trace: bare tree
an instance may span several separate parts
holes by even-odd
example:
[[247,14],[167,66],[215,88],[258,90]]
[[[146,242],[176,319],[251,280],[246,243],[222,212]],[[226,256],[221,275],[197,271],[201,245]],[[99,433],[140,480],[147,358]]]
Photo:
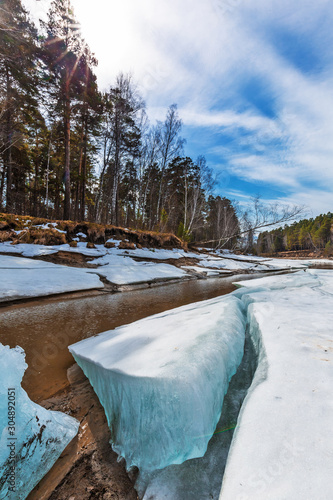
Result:
[[177,106],[178,105],[174,104],[169,107],[165,121],[158,124],[158,140],[159,160],[159,164],[161,172],[161,175],[157,205],[156,218],[158,222],[160,218],[160,213],[163,203],[162,196],[163,198],[163,188],[165,171],[167,166],[171,161],[182,153],[185,140],[179,137],[179,134],[182,126],[182,122],[178,115]]
[[305,215],[306,207],[304,206],[280,204],[278,203],[270,204],[266,204],[261,201],[260,196],[257,196],[252,199],[250,204],[243,211],[239,210],[238,214],[239,222],[239,226],[238,230],[227,236],[222,235],[219,239],[202,242],[199,244],[215,244],[216,249],[225,247],[232,238],[243,238],[243,247],[244,251],[252,249],[255,233],[262,229],[268,227],[276,226],[299,219]]
[[[124,168],[127,160],[133,160],[133,156],[139,156],[140,130],[140,124],[144,118],[143,112],[145,105],[143,101],[139,95],[130,75],[121,74],[117,77],[116,86],[110,88],[109,92],[104,94],[104,118],[102,126],[102,139],[103,143],[102,148],[103,153],[99,187],[97,195],[96,206],[96,218],[99,222],[101,218],[101,199],[103,194],[105,199],[103,204],[105,208],[110,205],[107,209],[111,214],[111,222],[118,225],[118,197],[119,185]],[[109,187],[105,187],[105,180],[107,174],[109,181]]]
[[138,200],[139,198],[138,209],[138,215],[142,222],[143,226],[148,225],[146,208],[148,192],[151,184],[154,180],[152,175],[153,171],[153,166],[157,164],[158,158],[159,134],[159,130],[157,126],[154,126],[146,130],[144,126],[145,133],[143,134],[141,152],[139,159],[139,170],[138,174],[139,186]]
[[206,198],[212,191],[215,181],[212,174],[212,169],[208,167],[205,157],[201,155],[197,159],[196,165],[197,171],[197,175],[196,182],[192,184],[190,192],[188,194],[188,186],[186,186],[185,193],[184,227],[184,228],[189,234],[203,225],[204,221],[202,216],[206,202]]

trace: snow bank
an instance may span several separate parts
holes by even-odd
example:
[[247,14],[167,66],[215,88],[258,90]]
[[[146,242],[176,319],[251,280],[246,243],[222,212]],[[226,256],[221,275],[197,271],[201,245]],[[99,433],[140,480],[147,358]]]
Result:
[[73,418],[65,414],[54,411],[49,411],[31,401],[21,386],[22,377],[26,368],[24,351],[19,347],[11,349],[7,346],[0,345],[0,432],[1,436],[0,441],[0,499],[7,499],[11,500],[24,499],[50,469],[65,448],[78,432],[79,423]]
[[37,257],[43,255],[49,255],[57,253],[58,251],[57,247],[29,244],[23,244],[12,245],[7,242],[3,242],[5,243],[0,243],[0,253],[9,253],[22,255],[25,257]]
[[93,289],[105,287],[97,275],[82,269],[61,266],[49,267],[44,264],[40,267],[31,265],[30,268],[1,268],[0,293],[0,302],[20,299],[24,298],[45,296],[55,294]]
[[206,450],[208,442],[214,432],[221,413],[223,400],[229,381],[236,370],[242,358],[244,342],[244,317],[241,301],[235,297],[225,297],[192,304],[150,317],[82,341],[68,348],[90,381],[104,408],[111,431],[113,449],[126,459],[127,467],[138,466],[141,472],[163,468],[170,464],[179,464],[191,458],[202,456]]
[[218,257],[215,258],[210,256],[204,258],[200,260],[200,265],[209,268],[215,269],[238,270],[249,270],[253,269],[258,270],[267,270],[268,269],[266,265],[255,262],[249,263],[250,262],[237,261],[230,259],[225,259]]
[[232,273],[233,272],[229,270],[219,269],[213,269],[205,268],[197,266],[181,266],[183,270],[184,269],[192,270],[199,274],[201,274],[204,276],[208,276],[208,277],[224,275]]
[[236,292],[249,306],[248,313],[252,337],[259,356],[259,365],[252,384],[241,411],[228,459],[220,497],[221,500],[290,500],[305,498],[328,500],[332,499],[333,454],[333,437],[330,431],[333,420],[333,335],[332,331],[333,317],[332,299],[333,291],[333,275],[331,271],[318,271],[311,270],[290,275],[243,282],[244,289]]
[[187,275],[186,272],[174,266],[167,264],[161,264],[142,262],[137,262],[132,259],[133,258],[116,255],[108,255],[93,261],[101,265],[96,272],[104,277],[109,281],[115,284],[121,285],[147,282],[156,279],[164,279],[181,278]]
[[0,243],[0,253],[12,253],[19,254],[25,257],[37,257],[43,255],[48,255],[57,253],[60,251],[64,251],[74,253],[79,253],[86,256],[91,257],[99,257],[107,253],[107,249],[102,245],[97,245],[95,249],[91,249],[87,248],[85,242],[78,242],[76,247],[72,247],[68,244],[49,246],[34,244],[28,244],[20,243],[22,244],[13,245],[7,242],[3,242],[5,243]]
[[61,266],[51,263],[40,260],[36,260],[25,258],[18,256],[0,255],[0,269],[47,269],[54,268],[52,269],[60,268],[64,268],[64,266]]

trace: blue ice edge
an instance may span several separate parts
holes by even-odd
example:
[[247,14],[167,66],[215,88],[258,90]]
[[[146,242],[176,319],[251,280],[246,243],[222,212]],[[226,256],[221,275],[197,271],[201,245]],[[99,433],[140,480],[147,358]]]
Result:
[[56,411],[49,411],[30,400],[26,392],[20,385],[27,366],[23,349],[19,347],[12,349],[8,346],[0,345],[0,475],[0,499],[17,500],[25,499],[31,491],[51,468],[62,452],[79,431],[79,421],[63,413]]
[[221,415],[223,401],[231,378],[235,374],[243,356],[246,318],[242,301],[235,296],[224,296],[171,310],[101,334],[72,345],[68,348],[88,378],[104,408],[111,434],[111,446],[126,462],[127,469],[137,466],[141,472],[149,472],[175,464],[180,464],[189,459],[203,456]]

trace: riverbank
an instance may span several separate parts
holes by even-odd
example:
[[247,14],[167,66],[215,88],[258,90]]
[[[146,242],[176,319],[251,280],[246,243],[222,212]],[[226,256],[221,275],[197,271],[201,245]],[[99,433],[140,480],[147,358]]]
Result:
[[[249,280],[240,283],[242,288],[232,295],[241,299],[245,307],[244,313],[248,321],[248,333],[253,351],[247,361],[250,370],[247,374],[242,364],[237,371],[241,383],[235,387],[231,383],[222,412],[221,420],[204,457],[187,461],[180,465],[171,465],[153,474],[148,480],[148,486],[143,498],[160,498],[159,493],[169,500],[182,500],[196,498],[218,498],[225,464],[226,468],[221,498],[233,499],[244,493],[251,498],[258,498],[258,490],[254,487],[252,478],[262,478],[260,471],[265,471],[267,480],[260,490],[267,496],[282,497],[280,491],[288,491],[287,498],[295,498],[300,488],[304,493],[312,487],[314,497],[319,489],[314,484],[323,485],[325,499],[330,489],[330,465],[327,461],[330,445],[326,430],[330,419],[331,395],[327,389],[332,379],[332,338],[329,327],[331,323],[332,279],[330,272],[309,270],[286,276]],[[98,458],[99,470],[93,459],[97,457],[99,433],[97,431],[87,446],[89,456],[75,462],[71,470],[61,482],[51,499],[80,498],[105,498],[98,472],[112,469],[112,462],[104,470],[105,458]],[[93,404],[88,393],[83,391],[86,412],[102,411]],[[133,488],[117,498],[132,498]],[[94,494],[90,496],[85,477],[94,490]],[[73,401],[74,407],[81,408],[75,395]],[[108,438],[107,427],[103,427],[104,441]],[[99,417],[91,414],[92,422],[99,421]],[[202,488],[200,495],[195,497],[198,485]],[[265,429],[265,439],[261,441],[262,429]],[[135,336],[136,325],[130,326]],[[80,496],[75,496],[76,483]],[[72,368],[79,378],[78,368]],[[110,476],[109,484],[116,488]],[[70,392],[77,390],[74,383]],[[246,489],[241,487],[240,482],[246,485]],[[103,423],[98,427],[102,433]],[[61,410],[69,411],[64,405]],[[81,377],[79,384],[85,384]],[[74,377],[69,370],[69,378]],[[113,478],[117,476],[117,472],[113,472]],[[88,434],[92,431],[86,426]],[[83,463],[86,476],[83,475]],[[235,435],[231,436],[236,426]],[[128,480],[135,480],[135,475]]]
[[118,240],[110,249],[103,245],[95,245],[91,249],[82,240],[74,247],[31,244],[0,243],[0,270],[3,283],[0,312],[3,328],[1,342],[12,347],[19,345],[25,349],[28,366],[22,384],[32,399],[46,408],[62,411],[75,417],[81,422],[79,435],[68,447],[52,469],[31,494],[31,500],[48,499],[115,498],[132,500],[136,498],[132,480],[127,474],[123,464],[119,464],[108,443],[110,438],[103,410],[87,379],[73,366],[73,359],[68,350],[69,345],[88,337],[172,308],[229,293],[235,289],[234,281],[303,269],[320,264],[332,265],[332,261],[302,260],[287,260],[237,255],[227,252],[215,252],[205,249],[195,252],[188,252],[182,249],[122,248]]
[[[79,434],[67,448],[51,470],[28,496],[29,500],[58,500],[98,498],[128,500],[137,499],[133,484],[135,477],[127,474],[124,463],[117,463],[117,456],[109,446],[110,434],[103,409],[89,382],[77,366],[68,350],[68,345],[88,336],[176,307],[226,294],[236,289],[229,277],[225,280],[213,279],[207,280],[197,280],[160,287],[158,295],[153,289],[139,290],[121,294],[105,294],[100,296],[62,299],[54,297],[50,299],[45,298],[35,302],[2,308],[0,314],[2,318],[3,330],[6,334],[1,341],[14,347],[17,343],[25,349],[28,366],[22,384],[32,399],[45,408],[67,413],[80,421]],[[245,274],[238,279],[246,278]]]
[[134,248],[130,250],[124,250],[118,240],[111,249],[103,245],[96,245],[92,248],[88,248],[86,243],[80,241],[75,248],[67,244],[56,246],[49,246],[34,244],[23,244],[13,245],[7,242],[0,243],[0,266],[2,279],[0,283],[0,304],[20,302],[36,298],[98,290],[105,292],[119,292],[142,288],[148,288],[175,282],[231,276],[242,274],[267,273],[290,270],[303,269],[316,264],[332,266],[332,260],[295,260],[259,258],[252,256],[236,255],[226,251],[214,251],[203,249],[193,252],[177,249]]
[[94,498],[107,500],[116,498],[120,500],[137,500],[137,495],[133,485],[135,476],[129,476],[125,468],[124,462],[118,462],[116,453],[112,451],[109,442],[111,438],[104,411],[92,387],[80,368],[75,363],[67,372],[69,385],[66,391],[62,391],[56,395],[39,403],[47,409],[64,412],[76,418],[80,423],[79,433],[67,447],[53,467],[44,477],[28,497],[28,500],[77,500]]

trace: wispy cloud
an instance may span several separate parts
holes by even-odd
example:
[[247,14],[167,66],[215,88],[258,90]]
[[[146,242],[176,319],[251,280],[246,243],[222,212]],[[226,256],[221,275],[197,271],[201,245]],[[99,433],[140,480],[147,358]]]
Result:
[[[309,204],[315,212],[333,209],[333,31],[333,5],[330,0],[303,0],[299,2],[264,0],[212,0],[205,2],[198,0],[140,0],[125,0],[117,3],[104,0],[95,0],[93,10],[89,0],[72,0],[78,18],[81,22],[83,34],[99,59],[98,76],[101,87],[106,87],[113,82],[118,71],[131,71],[139,82],[148,105],[148,111],[152,119],[163,119],[166,106],[177,101],[188,137],[187,154],[206,153],[210,166],[227,171],[235,185],[228,188],[242,193],[245,197],[256,191],[269,198],[273,189],[279,190],[279,199]],[[32,0],[24,0],[28,3],[37,4]]]

